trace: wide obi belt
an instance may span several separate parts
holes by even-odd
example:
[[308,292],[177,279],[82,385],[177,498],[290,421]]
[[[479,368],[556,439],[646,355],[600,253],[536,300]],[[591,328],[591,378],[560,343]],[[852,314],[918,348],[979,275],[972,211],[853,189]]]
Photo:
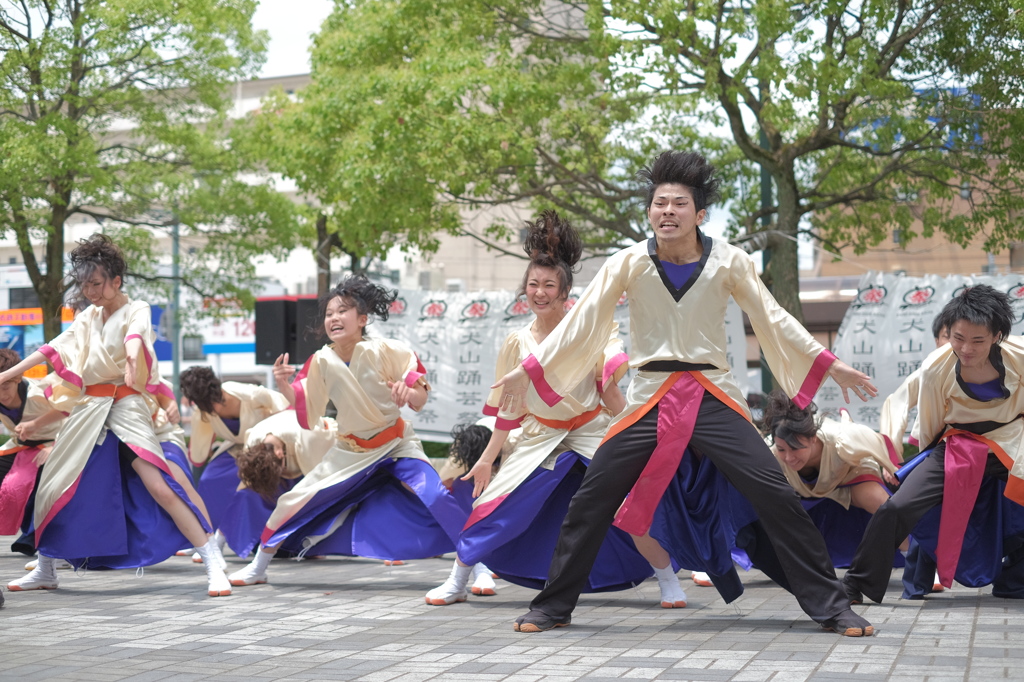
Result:
[[639,371],[660,372],[668,372],[705,371],[718,369],[715,365],[707,363],[693,363],[675,360],[657,360],[646,363],[638,368]]
[[118,385],[106,383],[108,384],[94,384],[85,387],[85,394],[94,397],[109,397],[113,398],[115,402],[129,396],[140,394],[136,390],[126,385]]
[[0,456],[6,456],[13,455],[34,446],[21,444],[17,446],[5,449],[0,449]]
[[360,452],[372,450],[380,447],[392,441],[403,437],[405,429],[405,422],[400,416],[392,426],[385,429],[369,439],[363,439],[351,434],[339,434],[338,439],[346,443],[355,450]]
[[603,410],[600,404],[593,409],[568,420],[555,420],[543,418],[536,415],[532,415],[536,421],[545,426],[556,429],[563,429],[571,431],[578,429],[593,420]]

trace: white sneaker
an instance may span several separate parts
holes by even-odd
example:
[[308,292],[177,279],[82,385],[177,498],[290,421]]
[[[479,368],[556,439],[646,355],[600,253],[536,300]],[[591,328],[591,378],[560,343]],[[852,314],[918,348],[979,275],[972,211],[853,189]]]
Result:
[[939,575],[936,571],[933,581],[932,592],[942,592],[946,589],[940,580]]
[[190,548],[188,549],[180,550],[175,553],[175,556],[181,557],[194,556],[198,556],[194,552],[194,548]]
[[[74,568],[70,563],[62,559],[57,559],[55,562],[55,569],[60,570],[70,570]],[[34,570],[38,564],[38,559],[34,559],[26,563],[25,568],[26,571]]]
[[475,595],[486,596],[491,596],[496,595],[496,585],[489,568],[481,563],[474,565],[472,573],[474,580],[470,591]]
[[456,562],[447,580],[441,585],[429,591],[426,595],[425,600],[428,605],[441,606],[466,601],[468,595],[466,587],[473,568],[469,566],[461,566]]
[[199,552],[195,551],[191,556],[192,562],[195,563],[199,564],[203,563],[202,558]]
[[27,591],[45,589],[43,590],[57,589],[59,584],[55,571],[53,558],[42,557],[43,560],[29,573],[20,579],[10,582],[7,587],[9,591]]
[[706,587],[712,587],[713,583],[706,572],[693,571],[691,576],[692,580],[697,586]]
[[228,580],[232,586],[243,586],[260,584],[264,584],[268,582],[268,576],[265,568],[258,565],[258,561],[259,557],[258,557],[241,569],[229,575]]
[[671,579],[658,579],[661,596],[661,608],[685,608],[687,605],[687,597],[677,577],[674,574]]

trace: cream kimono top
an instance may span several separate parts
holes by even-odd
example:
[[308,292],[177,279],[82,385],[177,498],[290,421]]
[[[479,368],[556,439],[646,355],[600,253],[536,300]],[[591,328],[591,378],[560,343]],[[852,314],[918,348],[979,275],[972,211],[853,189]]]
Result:
[[269,435],[277,436],[284,444],[285,452],[285,470],[282,477],[291,479],[300,477],[312,471],[322,460],[324,456],[335,444],[337,437],[337,425],[335,420],[323,417],[313,430],[307,430],[299,426],[295,411],[287,410],[275,414],[260,422],[247,431],[245,446],[249,447],[261,443]]
[[[161,381],[153,345],[150,307],[147,302],[130,300],[103,322],[103,309],[93,305],[78,314],[70,328],[39,349],[47,358],[62,381],[53,388],[50,402],[58,409],[68,413],[45,466],[36,494],[35,515],[38,537],[42,536],[54,510],[60,508],[61,501],[74,494],[74,484],[81,474],[94,446],[104,438],[108,428],[141,458],[169,474],[170,470],[154,431],[153,415],[156,408],[156,396],[162,394],[173,399],[173,393]],[[134,389],[140,392],[116,401],[111,397],[86,395],[85,387],[98,384],[123,385],[126,360],[126,342],[137,337],[143,342],[136,362],[137,370]]]
[[[26,395],[24,399],[21,423],[31,421],[55,409],[48,398],[54,385],[58,384],[61,380],[56,374],[52,373],[41,379],[22,379],[27,386]],[[63,419],[58,419],[32,434],[31,441],[49,442],[54,440],[63,423]],[[15,423],[5,414],[0,411],[0,421],[12,436],[3,446],[5,450],[23,445],[15,435]]]
[[[515,413],[501,407],[501,388],[490,391],[484,410],[484,414],[497,416],[496,428],[510,431],[521,426],[523,430],[513,451],[503,458],[501,466],[493,481],[475,502],[475,506],[507,494],[516,488],[539,466],[552,469],[559,454],[570,449],[589,459],[603,440],[613,416],[601,403],[601,392],[607,381],[617,383],[626,372],[628,359],[618,334],[618,323],[612,323],[603,344],[590,358],[590,370],[576,386],[555,405],[549,406],[531,383],[526,400]],[[532,324],[508,335],[499,353],[496,368],[497,379],[503,377],[539,348],[531,330]],[[556,428],[542,423],[535,418],[565,422],[599,408],[600,412],[577,429]]]
[[161,381],[153,345],[154,337],[151,321],[151,311],[148,302],[130,300],[103,322],[103,308],[93,305],[78,313],[70,327],[40,349],[54,368],[55,372],[63,381],[54,386],[51,398],[55,407],[67,413],[77,405],[92,398],[85,395],[85,387],[97,384],[123,385],[126,361],[126,342],[137,337],[143,343],[136,362],[137,372],[134,388],[148,400],[159,394],[174,398],[173,393]]
[[[756,273],[752,259],[740,249],[698,232],[705,250],[690,280],[679,291],[671,284],[657,257],[654,238],[626,248],[611,256],[558,327],[523,364],[539,394],[549,405],[555,404],[593,371],[593,358],[603,350],[614,324],[613,313],[623,293],[628,296],[631,340],[629,363],[635,369],[658,359],[714,366],[700,372],[750,419],[748,404],[731,377],[727,360],[726,307],[730,296],[746,312],[773,374],[787,394],[802,408],[809,403],[835,358],[772,298]],[[626,398],[628,407],[614,419],[612,426],[649,402],[672,373],[641,370],[632,381]]]
[[[888,457],[888,449],[884,438],[867,426],[853,423],[845,411],[840,422],[825,418],[822,422],[816,435],[823,443],[820,466],[816,481],[809,484],[798,473],[780,461],[783,471],[789,482],[799,495],[804,498],[827,497],[841,504],[848,509],[852,500],[851,487],[840,487],[864,475],[880,478],[882,468],[894,474],[896,469]],[[773,446],[772,451],[778,457],[777,451]]]
[[[208,413],[197,410],[194,414],[191,425],[192,429],[189,451],[189,457],[193,464],[198,466],[226,451],[237,452],[246,441],[246,432],[258,423],[269,417],[290,407],[288,400],[280,393],[261,386],[237,382],[224,382],[221,386],[222,391],[239,399],[241,404],[239,414],[239,429],[238,434],[233,433],[216,413]],[[219,443],[211,455],[211,449],[218,440]]]
[[320,490],[344,481],[385,457],[408,457],[428,460],[410,423],[406,423],[400,435],[372,448],[360,447],[350,436],[367,441],[397,424],[401,410],[392,400],[388,382],[404,381],[407,385],[426,384],[423,378],[425,372],[414,352],[401,341],[371,337],[358,342],[348,366],[329,344],[311,356],[292,384],[295,394],[297,423],[304,429],[316,428],[330,400],[337,408],[337,436],[321,462],[304,476],[293,489],[282,495],[268,521],[264,535],[278,528],[301,509]]
[[1024,505],[1024,422],[1021,418],[1024,406],[1024,337],[1011,335],[994,347],[993,362],[1000,374],[1004,397],[989,401],[978,400],[959,376],[959,362],[951,347],[947,345],[932,352],[923,363],[918,404],[918,418],[913,434],[924,448],[941,437],[950,435],[960,425],[971,426],[964,431],[982,431],[981,438],[1011,472],[1005,491],[1005,496]]
[[[903,453],[903,440],[907,425],[910,410],[917,406],[920,389],[920,379],[922,372],[922,368],[918,368],[909,375],[893,394],[887,397],[883,404],[880,416],[879,427],[879,432],[889,438],[895,451],[902,459]],[[916,438],[912,435],[909,440],[912,445],[918,445]],[[916,424],[912,433],[917,430]]]

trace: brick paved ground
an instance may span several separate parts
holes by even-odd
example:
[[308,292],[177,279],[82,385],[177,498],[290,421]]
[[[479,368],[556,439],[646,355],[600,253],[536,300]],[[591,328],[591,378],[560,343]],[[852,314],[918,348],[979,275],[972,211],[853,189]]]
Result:
[[[802,615],[793,599],[755,572],[743,576],[748,592],[733,605],[724,605],[712,588],[689,588],[690,607],[680,612],[656,608],[657,584],[651,580],[638,591],[584,596],[569,628],[533,635],[514,634],[510,623],[523,611],[533,592],[499,581],[499,595],[446,607],[427,607],[422,595],[448,575],[450,560],[421,560],[393,569],[363,558],[272,562],[269,585],[237,589],[230,598],[206,598],[204,571],[183,557],[146,569],[142,578],[129,571],[74,574],[62,570],[59,591],[7,594],[7,605],[0,613],[0,636],[5,644],[0,677],[12,680],[150,681],[165,680],[559,680],[628,678],[678,680],[982,680],[1024,677],[1024,603],[991,598],[986,591],[960,587],[924,601],[899,601],[898,580],[893,580],[886,605],[861,607],[879,630],[873,639],[848,639],[824,632]],[[0,553],[0,578],[5,583],[23,573],[24,556]],[[244,564],[240,558],[228,557],[233,570]]]

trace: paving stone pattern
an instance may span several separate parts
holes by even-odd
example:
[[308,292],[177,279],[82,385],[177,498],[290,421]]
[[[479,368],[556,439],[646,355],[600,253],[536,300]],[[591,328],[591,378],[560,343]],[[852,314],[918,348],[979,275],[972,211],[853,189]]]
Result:
[[[884,605],[857,607],[876,625],[876,636],[859,640],[824,632],[803,615],[792,598],[755,571],[743,576],[748,591],[733,605],[725,605],[712,588],[699,588],[684,580],[691,605],[683,611],[658,608],[658,588],[653,579],[632,591],[584,596],[569,628],[529,635],[512,632],[511,622],[524,611],[533,592],[498,580],[499,594],[445,607],[426,607],[423,594],[446,579],[452,560],[430,559],[390,568],[374,560],[334,558],[299,562],[275,559],[270,568],[270,584],[237,589],[226,599],[205,596],[205,572],[187,558],[173,558],[138,575],[134,571],[73,573],[60,570],[61,588],[53,592],[6,593],[7,605],[0,612],[0,636],[5,643],[0,679],[25,681],[58,679],[82,681],[305,680],[415,681],[420,680],[552,680],[556,681],[617,679],[786,681],[809,680],[958,680],[1024,679],[1024,603],[993,598],[987,591],[959,587],[923,601],[900,601],[897,573]],[[0,579],[4,583],[23,574],[24,556],[5,553],[0,554]],[[230,571],[242,567],[244,560],[229,556]]]

